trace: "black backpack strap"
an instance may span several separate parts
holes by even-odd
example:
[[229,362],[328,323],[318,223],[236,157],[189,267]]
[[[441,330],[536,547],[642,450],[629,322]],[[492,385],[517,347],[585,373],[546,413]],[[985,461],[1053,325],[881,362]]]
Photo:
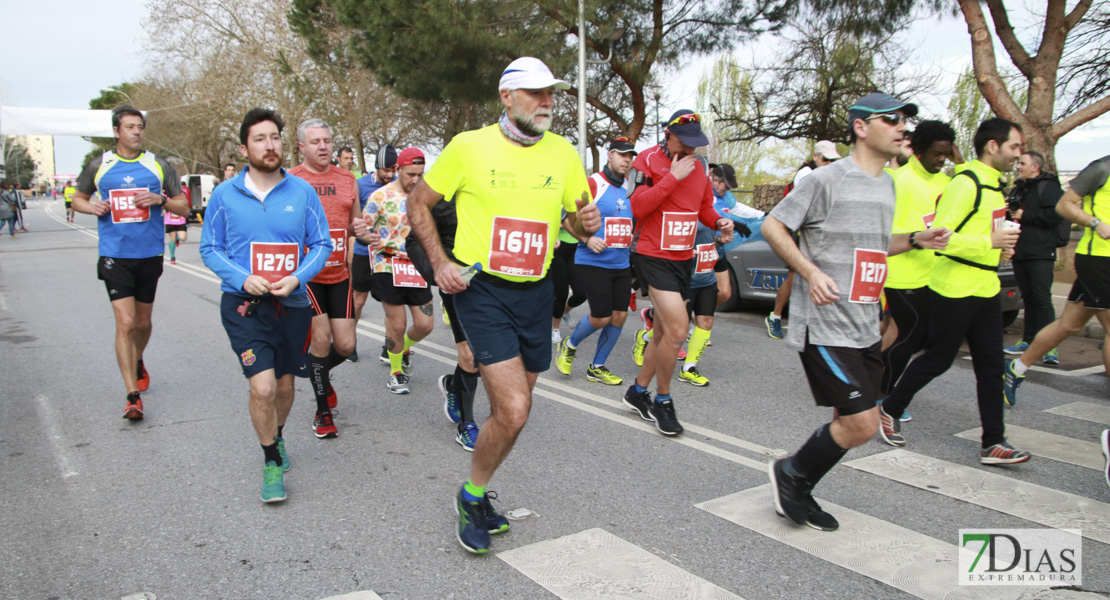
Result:
[[965,175],[973,181],[976,187],[976,194],[972,210],[970,211],[954,230],[956,232],[960,232],[963,227],[968,223],[974,214],[978,211],[982,197],[982,187],[976,174],[969,170],[965,170],[956,174],[956,176]]
[[997,272],[998,270],[998,266],[993,266],[985,265],[959,257],[958,257],[937,252],[935,254],[949,259],[961,264],[988,271]]

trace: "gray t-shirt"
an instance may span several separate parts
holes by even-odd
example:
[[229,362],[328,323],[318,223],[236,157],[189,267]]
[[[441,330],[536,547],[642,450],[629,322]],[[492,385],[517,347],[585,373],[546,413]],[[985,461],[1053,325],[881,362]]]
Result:
[[835,282],[839,290],[839,300],[824,306],[816,306],[809,297],[809,284],[801,277],[796,278],[790,300],[790,327],[785,342],[792,350],[803,351],[807,338],[812,345],[865,348],[879,342],[880,293],[886,272],[885,261],[891,234],[895,196],[893,180],[884,170],[878,178],[866,174],[850,157],[815,170],[801,181],[769,214],[798,234],[801,253]]
[[1082,197],[1093,195],[1098,190],[1105,185],[1110,177],[1110,154],[1091,163],[1086,167],[1074,178],[1069,183],[1070,188]]

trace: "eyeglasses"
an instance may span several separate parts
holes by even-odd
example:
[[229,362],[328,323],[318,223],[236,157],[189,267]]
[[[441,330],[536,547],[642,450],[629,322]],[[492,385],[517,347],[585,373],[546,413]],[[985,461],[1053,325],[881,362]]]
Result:
[[681,115],[670,122],[667,126],[668,127],[676,125],[682,125],[687,124],[693,122],[700,122],[700,117],[697,113],[687,114]]
[[869,121],[875,119],[881,119],[891,125],[896,125],[904,121],[908,124],[910,118],[896,112],[890,112],[888,113],[883,113],[870,116],[864,120]]

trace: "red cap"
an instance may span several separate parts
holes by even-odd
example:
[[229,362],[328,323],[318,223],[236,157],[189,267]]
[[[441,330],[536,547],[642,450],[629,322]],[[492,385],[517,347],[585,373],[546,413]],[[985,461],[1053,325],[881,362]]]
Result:
[[415,147],[410,147],[401,151],[397,159],[397,166],[421,165],[425,164],[425,157],[423,152],[419,149]]

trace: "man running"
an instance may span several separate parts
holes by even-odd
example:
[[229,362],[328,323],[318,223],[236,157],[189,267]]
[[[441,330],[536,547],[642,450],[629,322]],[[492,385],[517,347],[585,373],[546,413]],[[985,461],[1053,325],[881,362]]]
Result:
[[631,285],[629,250],[632,238],[632,210],[624,187],[625,179],[637,154],[632,143],[624,136],[610,142],[607,163],[601,172],[591,175],[588,179],[590,191],[604,224],[596,236],[582,236],[573,260],[577,286],[584,291],[590,306],[590,313],[581,317],[571,334],[560,342],[556,365],[558,370],[565,375],[571,374],[576,349],[581,342],[596,331],[601,330],[593,359],[586,372],[586,380],[611,385],[620,385],[624,381],[606,368],[605,362],[615,346],[627,317]]
[[188,216],[188,202],[182,193],[178,175],[169,163],[142,148],[146,120],[141,112],[129,105],[121,105],[112,111],[112,125],[117,147],[92,160],[79,176],[72,202],[75,211],[98,216],[99,256],[97,266],[98,278],[104,280],[116,322],[115,351],[127,394],[124,418],[137,421],[143,418],[143,405],[140,392],[148,390],[150,379],[143,362],[143,353],[152,333],[151,318],[158,280],[163,270],[164,209],[180,216]]
[[308,359],[309,375],[317,403],[317,409],[313,424],[314,435],[319,438],[333,438],[339,435],[331,413],[336,405],[337,396],[330,380],[330,370],[344,361],[356,345],[356,323],[346,258],[346,244],[349,237],[364,235],[365,229],[357,200],[357,185],[351,173],[332,164],[332,133],[329,125],[321,119],[308,119],[297,127],[298,144],[303,158],[301,164],[288,172],[307,181],[316,191],[326,215],[333,248],[324,267],[306,286],[314,314],[311,331],[312,338]]
[[[684,430],[677,419],[670,391],[670,384],[678,354],[686,337],[689,323],[684,294],[689,292],[698,222],[721,232],[724,244],[731,240],[735,222],[719,215],[714,208],[714,195],[706,169],[695,156],[695,148],[709,144],[701,129],[700,116],[689,110],[678,110],[671,116],[661,144],[636,156],[633,167],[636,171],[631,202],[633,214],[637,220],[632,242],[632,258],[642,282],[647,285],[654,312],[654,332],[644,352],[643,364],[635,380],[624,396],[624,405],[638,413],[643,420],[653,422],[661,433],[670,436],[681,434]],[[657,393],[654,401],[646,388],[656,378]]]
[[247,112],[240,129],[241,151],[249,163],[241,174],[215,189],[209,200],[199,250],[205,265],[222,279],[221,318],[231,346],[250,385],[249,413],[264,454],[262,502],[285,501],[284,471],[291,469],[282,430],[295,397],[294,375],[306,376],[304,350],[313,316],[305,283],[323,268],[333,249],[323,208],[314,187],[282,170],[283,152],[281,134],[284,123],[274,111],[257,108]]
[[953,178],[938,201],[933,226],[952,230],[948,248],[938,254],[929,284],[929,306],[928,329],[923,353],[911,362],[880,408],[881,436],[886,443],[898,447],[905,446],[900,418],[918,391],[950,368],[965,340],[971,353],[976,382],[978,407],[982,429],[980,463],[989,465],[1016,464],[1031,460],[1028,452],[1016,449],[1006,441],[1003,411],[1003,358],[1000,284],[997,274],[998,263],[1011,257],[1019,234],[1016,225],[1005,219],[1007,207],[998,182],[1002,173],[1010,170],[1021,153],[1022,132],[1019,126],[1005,119],[996,118],[983,121],[975,132],[974,143],[977,158]]
[[849,111],[851,155],[804,178],[771,212],[762,225],[762,233],[773,249],[801,278],[790,299],[793,320],[784,344],[798,352],[816,404],[834,408],[833,420],[815,431],[794,455],[769,462],[768,469],[776,511],[793,523],[829,532],[840,527],[836,519],[821,509],[812,496],[812,488],[850,449],[868,441],[879,427],[877,400],[881,375],[879,301],[885,277],[886,257],[910,250],[913,243],[941,248],[948,230],[937,227],[917,234],[912,242],[907,234],[891,235],[895,196],[893,182],[882,166],[898,152],[906,127],[905,118],[917,114],[917,106],[881,93],[873,93],[855,102]]
[[[434,326],[432,296],[428,284],[416,270],[405,251],[405,241],[411,229],[405,207],[408,197],[423,178],[426,157],[419,148],[411,147],[402,151],[397,158],[397,179],[374,192],[366,204],[364,215],[367,227],[375,230],[381,240],[374,246],[370,261],[372,271],[371,294],[382,306],[385,313],[386,343],[391,368],[387,388],[393,394],[409,394],[409,378],[412,374],[411,347],[430,334]],[[412,327],[406,332],[406,306],[412,313]]]
[[[552,122],[554,90],[570,88],[535,57],[522,57],[512,62],[503,72],[498,89],[505,111],[496,125],[460,134],[449,143],[423,181],[408,198],[409,219],[431,261],[440,290],[455,295],[457,314],[476,359],[491,402],[491,411],[474,450],[470,476],[454,498],[459,517],[457,537],[463,548],[472,553],[488,553],[490,534],[509,530],[509,522],[493,510],[486,485],[511,449],[527,419],[536,377],[550,365],[551,351],[548,335],[553,289],[547,274],[563,209],[578,235],[593,234],[601,223],[596,205],[589,203],[589,191],[583,167],[573,147],[560,136],[548,132]],[[457,263],[446,258],[428,210],[444,197],[457,203],[458,225],[454,248]],[[480,264],[484,269],[468,284],[460,274],[460,265]]]
[[[1110,224],[1100,219],[1110,214],[1110,154],[1089,164],[1069,184],[1070,188],[1059,201],[1056,209],[1061,216],[1084,228],[1075,253],[1076,278],[1061,317],[1041,330],[1019,358],[1008,362],[1005,369],[1005,400],[1010,405],[1016,404],[1018,388],[1024,379],[1029,367],[1067,338],[1080,332],[1092,317],[1096,317],[1106,333],[1110,331],[1110,267]],[[1103,359],[1110,372],[1110,344],[1103,343]],[[1104,341],[1110,342],[1110,332]]]
[[[367,242],[356,238],[351,257],[351,283],[356,323],[360,318],[371,289],[372,273],[369,256],[370,250]],[[397,154],[393,146],[386,144],[379,149],[375,161],[375,171],[357,179],[359,192],[360,210],[364,210],[371,194],[393,180],[396,174]],[[389,361],[386,348],[383,343],[381,359],[387,365]],[[353,352],[348,358],[351,362],[357,362],[358,358],[357,352]]]
[[72,206],[72,202],[76,189],[73,181],[69,181],[65,187],[63,193],[67,218],[67,222],[74,223],[75,212]]

